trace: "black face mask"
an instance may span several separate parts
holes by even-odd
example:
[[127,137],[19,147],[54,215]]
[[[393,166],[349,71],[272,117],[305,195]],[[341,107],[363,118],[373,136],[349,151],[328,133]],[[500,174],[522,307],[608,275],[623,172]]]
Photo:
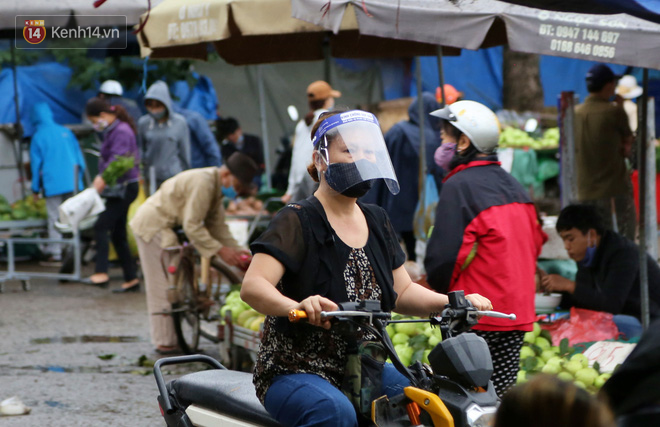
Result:
[[[363,180],[359,171],[355,163],[334,163],[329,165],[325,173],[325,177],[328,184],[332,189],[347,197],[351,197],[358,198],[366,194],[371,189],[374,179]],[[358,160],[358,162],[369,162],[365,160]]]
[[374,180],[367,180],[353,186],[345,190],[341,194],[347,197],[359,198],[365,195],[372,187]]

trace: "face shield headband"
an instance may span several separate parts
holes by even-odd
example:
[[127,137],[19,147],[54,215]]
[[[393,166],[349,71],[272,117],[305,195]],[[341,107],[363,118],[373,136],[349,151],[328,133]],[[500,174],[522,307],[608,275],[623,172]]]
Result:
[[375,124],[378,127],[380,127],[379,123],[375,115],[364,111],[356,110],[352,110],[344,113],[334,115],[325,119],[321,124],[315,133],[314,137],[312,139],[312,144],[315,146],[321,141],[327,132],[341,125],[357,121]]
[[335,191],[350,197],[359,197],[364,194],[377,179],[383,179],[392,194],[397,194],[400,189],[378,121],[373,114],[357,110],[339,114],[329,117],[322,122],[314,136],[313,142],[321,157],[328,167],[324,174],[327,182]]

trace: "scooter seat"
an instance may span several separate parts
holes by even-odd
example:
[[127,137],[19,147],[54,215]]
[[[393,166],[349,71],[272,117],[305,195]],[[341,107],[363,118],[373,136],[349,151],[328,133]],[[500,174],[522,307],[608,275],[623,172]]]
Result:
[[281,427],[281,425],[270,416],[256,396],[256,392],[252,380],[252,374],[244,372],[229,370],[215,369],[188,374],[172,381],[167,386],[169,393],[174,395],[176,400],[183,408],[187,408],[191,403],[203,408],[259,425],[271,427]]

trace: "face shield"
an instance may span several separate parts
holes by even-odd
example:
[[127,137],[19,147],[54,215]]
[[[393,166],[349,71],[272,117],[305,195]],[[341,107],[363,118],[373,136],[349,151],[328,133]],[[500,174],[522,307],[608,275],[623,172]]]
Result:
[[360,197],[361,189],[368,189],[375,179],[383,179],[392,194],[398,194],[400,189],[384,139],[376,117],[370,113],[358,110],[354,110],[332,116],[323,121],[316,132],[312,141],[319,152],[323,160],[328,166],[325,176],[328,183],[334,190],[350,197]]

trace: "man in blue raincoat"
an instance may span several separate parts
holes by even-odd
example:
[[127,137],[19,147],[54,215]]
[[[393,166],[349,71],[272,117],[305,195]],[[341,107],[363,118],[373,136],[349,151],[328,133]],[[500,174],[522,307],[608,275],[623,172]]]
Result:
[[219,145],[207,121],[203,115],[196,111],[189,109],[185,109],[175,105],[173,108],[175,112],[181,114],[186,120],[190,133],[191,168],[216,167],[221,166],[222,162]]
[[[31,120],[35,131],[32,136],[30,144],[30,161],[32,176],[32,190],[36,199],[42,190],[45,198],[48,215],[48,238],[53,239],[62,239],[61,235],[55,228],[54,223],[59,219],[58,206],[74,192],[74,166],[78,165],[79,178],[78,176],[79,191],[83,189],[83,173],[85,165],[78,141],[70,130],[54,121],[52,112],[47,103],[42,102],[37,104],[33,107]],[[46,251],[49,256],[49,262],[58,263],[61,259],[61,245],[56,243],[48,245]]]

